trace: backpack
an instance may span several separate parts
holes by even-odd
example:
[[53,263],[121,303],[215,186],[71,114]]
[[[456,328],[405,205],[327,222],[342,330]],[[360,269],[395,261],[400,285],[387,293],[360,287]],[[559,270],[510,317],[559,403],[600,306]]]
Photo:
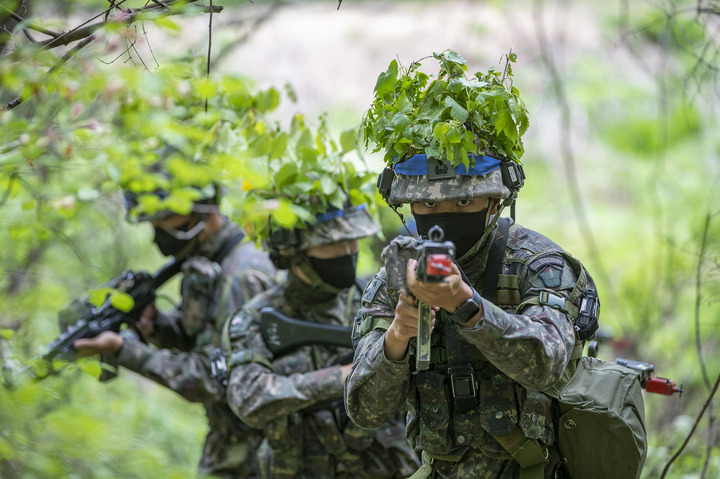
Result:
[[[547,294],[520,303],[519,290],[512,291],[520,282],[500,273],[509,232],[509,219],[501,218],[498,222],[498,231],[491,249],[486,270],[492,277],[484,276],[483,293],[492,287],[492,302],[502,307],[515,306],[516,314],[529,304],[542,304],[559,309],[574,318],[576,330],[576,345],[572,353],[570,362],[563,376],[556,384],[542,392],[557,400],[557,440],[562,463],[561,469],[568,479],[639,479],[646,458],[647,446],[643,398],[639,373],[632,369],[582,354],[585,340],[591,339],[598,326],[596,307],[588,314],[589,301],[597,301],[594,282],[581,263],[566,252],[558,251],[573,269],[579,278],[568,300]],[[523,460],[522,452],[506,446],[503,440],[498,440],[519,461],[525,473],[520,476],[524,479],[542,479],[542,468]],[[531,264],[535,258],[531,258],[526,264]]]

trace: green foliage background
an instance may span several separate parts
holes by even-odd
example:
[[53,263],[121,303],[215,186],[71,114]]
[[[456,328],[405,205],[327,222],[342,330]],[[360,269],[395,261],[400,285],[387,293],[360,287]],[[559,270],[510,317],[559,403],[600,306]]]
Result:
[[[718,355],[720,234],[718,107],[717,59],[710,54],[699,63],[695,55],[713,37],[704,19],[691,14],[696,2],[649,4],[519,1],[508,2],[462,2],[462,6],[514,25],[512,37],[479,15],[475,29],[468,29],[462,40],[450,37],[417,56],[398,47],[364,70],[367,82],[359,108],[337,103],[324,126],[305,110],[306,128],[293,127],[293,91],[264,72],[279,63],[280,53],[264,56],[259,64],[220,64],[209,81],[202,75],[205,51],[189,42],[187,49],[177,39],[199,29],[191,18],[172,16],[143,26],[168,34],[166,42],[154,43],[160,66],[146,73],[139,62],[101,63],[123,55],[125,29],[116,24],[49,77],[45,73],[57,60],[57,52],[30,52],[23,61],[4,53],[0,58],[0,99],[3,105],[22,93],[33,94],[15,109],[0,114],[0,243],[0,361],[18,368],[58,335],[57,312],[74,298],[127,268],[153,270],[164,261],[151,245],[150,227],[125,222],[124,201],[116,187],[132,181],[139,191],[152,189],[157,183],[144,169],[159,146],[170,144],[193,160],[176,170],[227,186],[226,212],[243,225],[263,223],[246,201],[248,188],[268,183],[268,158],[281,158],[299,131],[318,153],[324,127],[343,156],[353,154],[347,127],[357,130],[378,76],[396,56],[402,65],[451,47],[469,60],[471,71],[487,70],[509,49],[503,38],[520,42],[514,80],[531,115],[522,161],[529,179],[520,194],[517,215],[520,223],[545,233],[586,263],[600,287],[603,327],[615,339],[601,344],[600,357],[611,360],[618,356],[655,363],[658,376],[671,378],[686,387],[682,398],[645,395],[650,447],[644,478],[656,478],[686,437],[720,370]],[[97,383],[98,363],[86,359],[39,383],[24,383],[14,390],[0,389],[0,477],[193,477],[206,429],[203,409],[125,370],[114,383]],[[714,477],[720,473],[717,427],[709,429],[709,409],[680,459],[674,463],[667,477]],[[387,16],[399,12],[411,22],[426,9],[449,10],[449,4],[435,2],[345,3],[337,13],[332,1],[285,7],[306,21],[330,9],[336,17],[362,15],[380,5]],[[548,20],[563,10],[574,12],[578,28],[546,32],[544,49],[537,18]],[[296,68],[289,83],[320,83],[322,76],[343,77],[328,60],[323,69]],[[39,1],[35,11],[44,27],[62,30],[61,14],[42,9]],[[401,231],[396,216],[381,204],[378,213],[388,237]],[[240,17],[257,11],[239,2],[229,2],[222,15]],[[363,246],[361,270],[370,275],[377,265],[369,245]],[[75,12],[98,11],[102,2],[68,2]],[[173,208],[188,202],[180,173]],[[304,214],[288,206],[280,211],[284,221],[295,221]],[[166,309],[176,297],[177,281],[164,288]],[[338,99],[350,85],[336,82],[327,95]],[[379,172],[384,158],[365,152],[365,159]],[[233,42],[216,29],[218,51]],[[372,184],[356,193],[362,197],[372,191]],[[584,30],[595,32],[600,39],[588,39]],[[204,97],[211,98],[207,115],[204,111]],[[447,28],[439,16],[436,30]]]

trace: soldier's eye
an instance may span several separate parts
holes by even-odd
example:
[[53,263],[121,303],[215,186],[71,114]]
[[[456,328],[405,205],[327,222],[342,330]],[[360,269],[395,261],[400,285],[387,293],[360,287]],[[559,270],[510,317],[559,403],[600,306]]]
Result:
[[462,207],[469,206],[471,202],[471,200],[469,199],[462,199],[457,201],[457,205]]
[[427,207],[432,208],[436,206],[437,204],[437,202],[433,201],[427,201],[429,202],[424,202],[424,205]]

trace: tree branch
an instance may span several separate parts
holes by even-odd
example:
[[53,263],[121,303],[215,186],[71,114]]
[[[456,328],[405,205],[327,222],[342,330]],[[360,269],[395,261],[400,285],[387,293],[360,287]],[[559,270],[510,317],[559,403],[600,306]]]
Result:
[[[69,51],[48,71],[48,75],[68,61],[68,59],[95,39],[93,33],[104,26],[108,22],[104,20],[97,23],[74,29],[57,37],[43,42],[39,42],[34,45],[44,49],[49,49],[68,44],[79,40],[81,41]],[[129,25],[140,19],[141,16],[149,12],[160,11],[159,16],[168,16],[186,13],[185,10],[161,12],[165,7],[155,4],[135,10],[130,10],[128,17],[124,22]],[[29,97],[32,93],[23,97],[19,96],[8,103],[0,109],[0,113],[15,108]],[[224,10],[222,6],[189,5],[193,8],[212,13]],[[87,21],[83,25],[105,14],[108,10]]]
[[[80,42],[76,45],[64,55],[60,59],[46,74],[47,78],[56,70],[65,63],[80,50],[86,46],[94,40],[95,40],[95,36],[91,35]],[[0,109],[0,113],[6,110],[9,110],[14,108],[32,95],[32,92],[23,97],[19,96]]]
[[[46,49],[62,46],[87,37],[106,25],[108,21],[102,20],[102,21],[71,30],[63,34],[57,38],[50,39],[46,41],[37,43],[39,47]],[[159,12],[159,16],[163,17],[187,13],[187,10],[169,11],[162,11],[167,9],[158,4],[154,4],[149,6],[140,8],[135,10],[129,10],[127,19],[123,19],[123,23],[128,25],[140,20],[138,19],[148,13]],[[189,4],[187,8],[197,9],[198,12],[208,12],[218,13],[223,10],[223,6],[212,6]],[[91,21],[106,13],[105,11],[96,17],[90,20]],[[188,0],[192,3],[200,0]],[[173,2],[168,3],[170,6]]]
[[689,442],[706,410],[712,401],[714,396],[715,395],[720,384],[720,375],[719,375],[709,396],[703,406],[690,432],[679,449],[671,458],[665,466],[659,479],[664,479],[671,465],[681,454]]
[[[49,36],[53,37],[57,37],[61,35],[61,33],[55,32],[44,28],[37,25],[28,23],[26,26],[27,29],[31,29]],[[24,18],[12,11],[3,5],[0,5],[0,7],[8,13],[10,17],[19,22],[27,22]]]

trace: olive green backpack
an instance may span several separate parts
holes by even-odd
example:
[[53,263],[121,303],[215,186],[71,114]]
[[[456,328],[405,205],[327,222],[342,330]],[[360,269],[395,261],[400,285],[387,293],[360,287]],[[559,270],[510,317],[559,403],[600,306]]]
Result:
[[[513,291],[519,284],[519,278],[499,274],[500,267],[490,265],[503,259],[509,228],[507,219],[501,218],[487,267],[498,271],[489,288],[497,289],[493,302],[504,308],[516,304],[517,314],[530,304],[540,304],[560,309],[574,319],[577,333],[577,344],[572,353],[569,365],[560,381],[542,392],[558,400],[557,440],[564,474],[568,479],[639,479],[647,452],[644,406],[639,373],[632,369],[583,355],[584,341],[591,338],[598,326],[597,319],[599,308],[593,280],[579,261],[563,251],[551,252],[562,255],[577,275],[578,279],[568,300],[551,294],[541,293],[539,297],[518,304],[510,298],[520,298],[519,290]],[[527,448],[530,439],[522,444],[518,442],[498,440],[523,467],[521,479],[541,479],[543,473],[538,463],[546,458],[527,453],[530,449],[541,450],[536,446]],[[503,253],[493,255],[494,248]],[[592,309],[588,318],[588,306]]]
[[558,400],[559,412],[557,439],[565,474],[572,479],[636,479],[640,477],[647,450],[643,396],[639,376],[635,370],[587,356],[580,356],[559,383],[544,392]]

